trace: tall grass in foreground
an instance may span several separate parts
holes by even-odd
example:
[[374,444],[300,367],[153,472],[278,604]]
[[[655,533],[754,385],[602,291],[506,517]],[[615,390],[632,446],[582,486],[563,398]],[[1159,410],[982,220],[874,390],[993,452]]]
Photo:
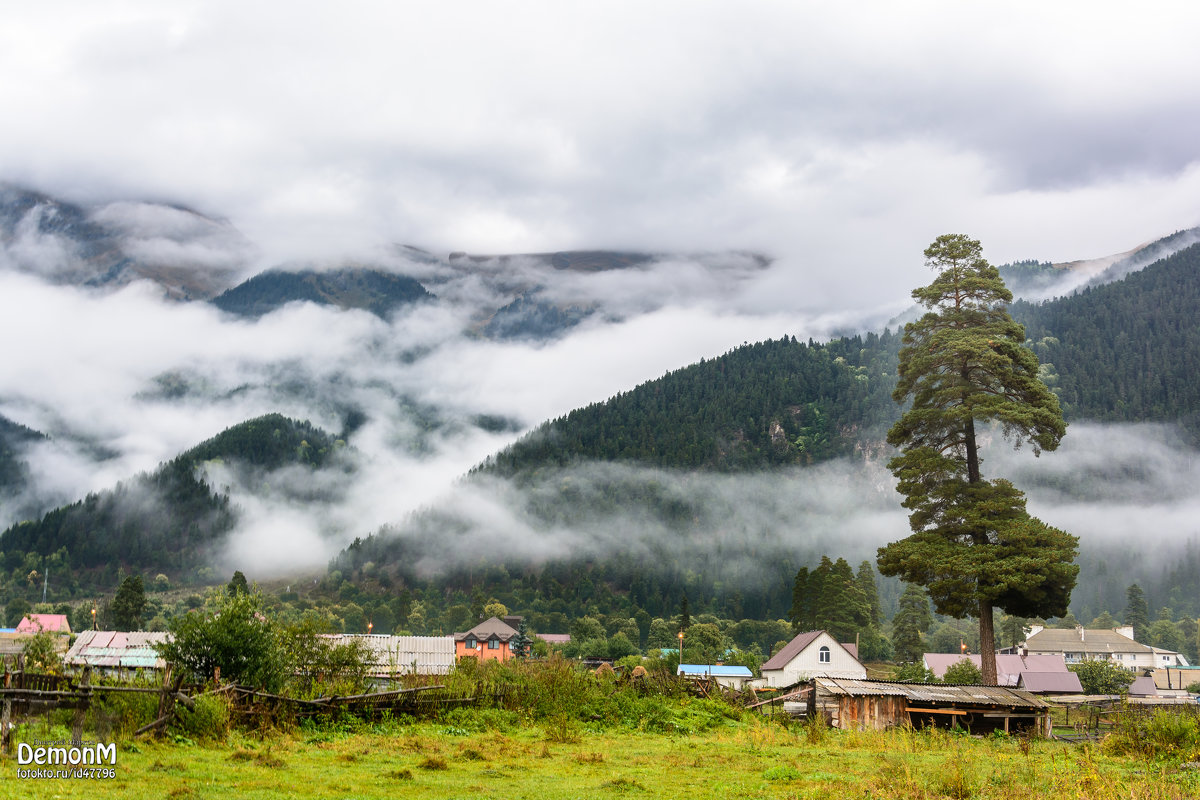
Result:
[[742,719],[743,710],[720,699],[694,698],[688,694],[686,682],[669,675],[653,672],[639,677],[619,677],[610,671],[590,672],[558,656],[544,662],[511,661],[503,664],[494,661],[478,664],[472,659],[464,659],[445,681],[450,694],[475,697],[472,710],[446,710],[441,717],[450,720],[480,715],[495,721],[497,711],[506,712],[523,721],[549,725],[559,730],[572,725],[582,725],[591,728],[621,728],[656,733],[687,733],[711,729],[728,721]]
[[1153,760],[1184,761],[1200,761],[1200,709],[1189,705],[1149,710],[1137,707],[1130,707],[1122,711],[1118,716],[1112,732],[1104,741],[1105,750],[1110,753],[1136,755]]

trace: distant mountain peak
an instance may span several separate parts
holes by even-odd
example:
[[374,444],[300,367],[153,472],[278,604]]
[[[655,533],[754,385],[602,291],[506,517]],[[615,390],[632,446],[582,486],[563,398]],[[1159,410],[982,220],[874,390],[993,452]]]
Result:
[[119,201],[88,208],[12,184],[0,183],[0,267],[32,274],[52,283],[111,289],[144,279],[160,285],[168,297],[181,300],[207,299],[226,287],[254,253],[254,247],[229,223],[178,205],[138,201]]
[[365,266],[350,265],[337,269],[322,271],[307,269],[296,270],[274,269],[259,274],[230,289],[213,299],[213,304],[224,311],[246,317],[260,317],[293,302],[308,302],[345,309],[362,309],[382,317],[401,306],[432,299],[432,295],[416,279]]

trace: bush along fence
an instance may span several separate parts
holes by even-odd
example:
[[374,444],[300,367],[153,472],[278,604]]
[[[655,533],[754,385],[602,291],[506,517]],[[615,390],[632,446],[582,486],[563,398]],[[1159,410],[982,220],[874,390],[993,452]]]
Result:
[[136,735],[163,728],[172,720],[176,701],[189,708],[194,707],[194,701],[184,690],[181,678],[173,681],[169,669],[164,672],[162,684],[158,687],[109,685],[104,683],[93,683],[91,667],[86,667],[76,676],[35,673],[26,671],[23,657],[18,655],[13,663],[4,662],[3,685],[0,689],[2,708],[0,715],[0,750],[6,755],[12,754],[12,733],[15,717],[27,717],[60,709],[75,710],[72,720],[72,742],[77,745],[81,742],[87,713],[98,699],[108,694],[127,693],[159,696],[158,713],[154,721],[135,731]]
[[221,685],[219,677],[207,685],[188,683],[169,666],[161,672],[157,685],[116,684],[104,678],[96,680],[91,667],[85,667],[76,675],[43,674],[27,671],[20,655],[12,663],[5,663],[0,694],[0,752],[7,756],[13,753],[13,731],[16,723],[71,709],[72,743],[81,743],[89,711],[111,706],[113,695],[143,698],[137,703],[124,702],[115,715],[136,719],[139,723],[152,715],[152,720],[124,733],[136,736],[163,732],[176,721],[185,731],[194,727],[191,715],[208,699],[218,699],[226,706],[230,721],[256,726],[271,725],[317,716],[353,715],[365,719],[404,714],[415,717],[437,714],[440,710],[477,702],[478,696],[449,693],[442,683],[344,696],[325,696],[307,699],[276,694],[230,683]]

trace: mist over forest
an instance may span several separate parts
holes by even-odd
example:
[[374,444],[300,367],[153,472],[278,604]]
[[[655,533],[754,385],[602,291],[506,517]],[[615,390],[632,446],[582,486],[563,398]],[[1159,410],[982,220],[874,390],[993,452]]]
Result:
[[[753,252],[667,253],[590,251],[502,256],[439,253],[387,243],[338,260],[268,264],[232,225],[179,207],[125,201],[87,208],[8,186],[0,232],[0,330],[13,347],[0,374],[3,471],[0,526],[10,527],[7,571],[22,576],[62,544],[21,535],[21,528],[68,504],[107,504],[113,524],[174,514],[165,464],[225,431],[272,414],[309,425],[277,460],[251,465],[237,448],[186,461],[205,547],[155,563],[149,554],[129,569],[217,578],[238,569],[256,581],[325,572],[327,564],[368,584],[390,569],[390,580],[434,581],[500,563],[512,572],[570,563],[641,563],[712,597],[735,590],[763,614],[786,615],[790,574],[828,554],[857,564],[909,530],[886,463],[882,432],[899,411],[887,398],[894,372],[895,322],[884,345],[878,335],[909,308],[904,298],[871,308],[782,311],[778,297],[763,299],[788,263]],[[1071,609],[1082,620],[1120,608],[1127,585],[1140,582],[1154,607],[1197,615],[1197,460],[1191,423],[1146,395],[1144,410],[1128,410],[1138,390],[1131,385],[1107,391],[1120,403],[1089,420],[1086,393],[1056,348],[1074,347],[1040,321],[1034,349],[1059,370],[1071,424],[1061,450],[1035,458],[994,438],[984,448],[988,466],[1028,492],[1031,512],[1081,538],[1081,573]],[[665,377],[696,366],[724,370],[738,353],[764,341],[811,349],[814,387],[842,379],[848,394],[797,401],[774,430],[767,410],[748,409],[744,436],[710,442],[720,457],[698,465],[578,455],[496,471],[496,461],[567,429],[543,425],[595,404],[602,414],[646,384],[674,392]],[[1034,299],[1100,291],[1109,283],[1189,249],[1196,237],[1188,231],[1088,274],[1043,264],[1030,284]],[[115,581],[124,566],[112,560],[75,586],[55,572],[49,581],[66,594]],[[689,435],[666,414],[659,429],[619,434],[661,441]],[[856,423],[838,418],[862,390]],[[900,588],[885,581],[882,594],[890,611]]]

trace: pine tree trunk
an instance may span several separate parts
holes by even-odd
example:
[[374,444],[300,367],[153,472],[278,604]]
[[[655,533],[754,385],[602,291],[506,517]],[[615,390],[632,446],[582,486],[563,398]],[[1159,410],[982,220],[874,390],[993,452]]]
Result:
[[[979,615],[980,649],[982,681],[983,685],[993,686],[998,685],[997,667],[995,653],[995,640],[993,610],[991,604],[980,599]],[[974,483],[983,481],[979,469],[978,454],[973,419],[968,418],[965,424],[964,437],[966,448],[968,475],[969,482]],[[987,542],[979,542],[981,546]]]
[[981,602],[979,622],[982,684],[988,686],[998,686],[998,673],[996,660],[993,610],[990,603]]

